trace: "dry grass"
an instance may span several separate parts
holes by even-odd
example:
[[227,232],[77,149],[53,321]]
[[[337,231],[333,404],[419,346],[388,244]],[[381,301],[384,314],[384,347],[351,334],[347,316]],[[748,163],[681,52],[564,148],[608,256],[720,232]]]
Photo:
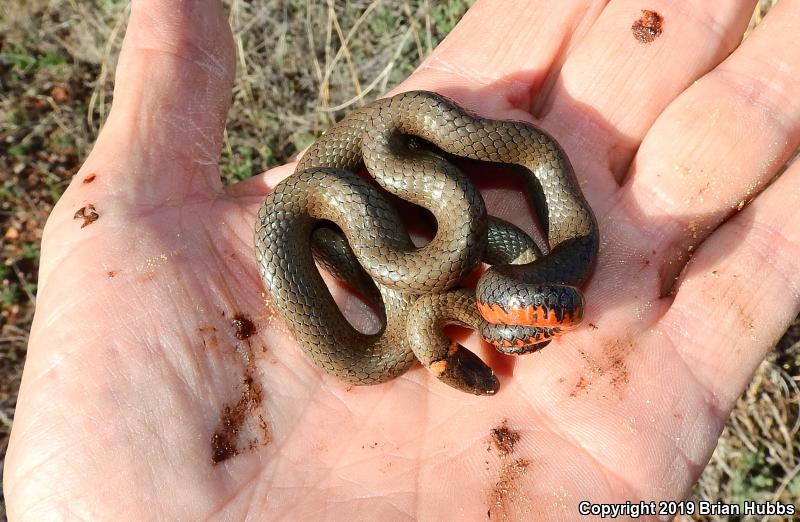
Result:
[[[0,4],[0,229],[3,238],[0,280],[0,459],[5,454],[36,292],[36,278],[41,232],[45,219],[94,141],[110,106],[113,69],[127,20],[128,4],[120,0],[3,0]],[[246,178],[292,157],[349,107],[373,98],[403,79],[451,29],[470,2],[466,0],[328,1],[294,0],[228,1],[238,55],[238,74],[221,163],[227,182]],[[752,499],[800,503],[800,452],[798,448],[800,353],[800,323],[796,323],[778,347],[761,366],[730,419],[712,459],[695,489],[694,498],[730,502]],[[774,0],[762,0],[752,22],[757,23]],[[0,496],[0,519],[6,518]],[[727,520],[712,516],[698,520]]]

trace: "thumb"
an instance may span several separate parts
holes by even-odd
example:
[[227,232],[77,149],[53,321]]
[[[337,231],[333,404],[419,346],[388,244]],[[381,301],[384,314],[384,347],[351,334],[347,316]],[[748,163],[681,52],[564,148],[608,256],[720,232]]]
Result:
[[233,40],[223,7],[218,0],[133,0],[129,25],[122,47],[116,74],[113,105],[108,119],[77,183],[87,175],[96,175],[94,188],[125,195],[136,203],[157,203],[170,198],[218,191],[221,187],[217,166],[235,70]]

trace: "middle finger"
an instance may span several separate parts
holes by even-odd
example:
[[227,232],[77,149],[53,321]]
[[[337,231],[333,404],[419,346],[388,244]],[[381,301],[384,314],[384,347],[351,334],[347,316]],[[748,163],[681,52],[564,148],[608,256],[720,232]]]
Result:
[[[579,178],[595,185],[609,179],[596,170],[609,171],[618,182],[622,179],[642,139],[654,120],[673,99],[696,79],[724,59],[738,44],[753,10],[754,1],[730,0],[709,3],[704,0],[672,1],[664,0],[648,3],[649,15],[642,10],[641,2],[633,0],[615,0],[606,7],[586,37],[567,59],[549,92],[536,103],[535,111],[568,151],[581,151],[570,156]],[[603,208],[594,208],[601,215]]]

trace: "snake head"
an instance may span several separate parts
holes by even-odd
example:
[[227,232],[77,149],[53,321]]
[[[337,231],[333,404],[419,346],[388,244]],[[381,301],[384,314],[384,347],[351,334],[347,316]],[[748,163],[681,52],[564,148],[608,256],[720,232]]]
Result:
[[456,389],[470,394],[492,396],[499,390],[499,382],[492,369],[473,353],[456,343],[452,343],[452,348],[445,357],[430,364],[428,368],[439,380]]

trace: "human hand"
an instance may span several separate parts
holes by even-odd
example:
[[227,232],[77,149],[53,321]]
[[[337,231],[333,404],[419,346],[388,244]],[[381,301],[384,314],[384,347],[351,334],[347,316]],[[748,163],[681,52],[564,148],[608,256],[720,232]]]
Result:
[[[753,6],[744,2],[665,4],[656,8],[664,19],[664,33],[644,45],[630,33],[640,9],[625,2],[603,3],[479,2],[425,64],[399,88],[437,90],[486,117],[534,121],[554,136],[566,150],[599,223],[602,242],[596,270],[586,290],[586,326],[511,364],[470,340],[466,343],[501,367],[501,391],[492,398],[471,397],[447,388],[419,367],[386,385],[351,389],[324,375],[307,359],[264,305],[252,247],[254,216],[267,191],[293,170],[291,165],[224,189],[216,166],[233,76],[233,49],[223,10],[215,1],[185,3],[152,0],[135,3],[118,68],[113,110],[91,155],[55,209],[45,231],[37,309],[4,477],[9,516],[20,520],[69,515],[86,518],[355,518],[480,518],[575,519],[579,500],[617,502],[683,498],[707,461],[727,416],[760,360],[799,310],[800,214],[797,165],[764,189],[800,142],[799,49],[795,36],[800,4],[781,1],[751,37],[734,52]],[[504,189],[488,187],[485,196],[491,213],[517,220],[524,206]],[[340,293],[343,307],[358,311],[357,302]]]

